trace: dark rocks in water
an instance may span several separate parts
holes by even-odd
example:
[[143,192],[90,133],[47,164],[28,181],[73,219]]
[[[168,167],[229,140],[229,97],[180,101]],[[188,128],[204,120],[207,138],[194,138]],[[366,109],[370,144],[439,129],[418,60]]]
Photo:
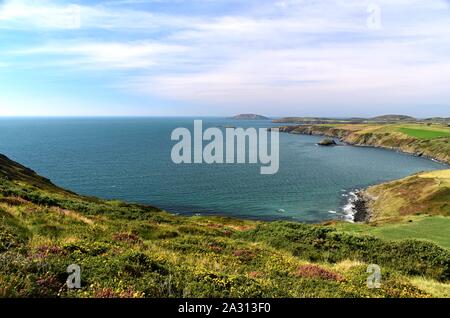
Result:
[[368,205],[368,197],[364,195],[364,192],[357,192],[356,194],[357,198],[356,199],[353,203],[353,210],[355,211],[354,216],[354,222],[368,222],[370,219],[370,213]]
[[323,146],[332,146],[336,145],[336,142],[332,139],[327,138],[325,139],[324,139],[318,143],[318,145]]
[[360,198],[358,198],[354,203],[354,210],[356,211],[354,215],[354,221],[357,222],[362,222],[366,221],[367,217],[367,209],[365,201]]

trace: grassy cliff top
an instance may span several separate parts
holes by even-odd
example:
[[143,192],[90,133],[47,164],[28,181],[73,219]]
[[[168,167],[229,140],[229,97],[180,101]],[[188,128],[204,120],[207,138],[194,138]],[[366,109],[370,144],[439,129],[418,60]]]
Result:
[[435,124],[431,125],[419,123],[403,123],[401,124],[364,124],[357,126],[343,126],[339,128],[341,128],[354,130],[356,127],[358,128],[358,132],[362,134],[367,132],[378,133],[382,133],[401,134],[411,138],[424,139],[428,140],[442,138],[450,138],[450,127],[440,124]]
[[[25,168],[3,157],[0,179],[0,296],[7,297],[276,297],[425,297],[440,296],[449,297],[450,263],[450,251],[431,242],[407,239],[393,241],[339,230],[329,226],[284,222],[258,222],[219,217],[186,217],[172,215],[153,207],[83,197],[58,188]],[[81,266],[82,289],[70,291],[65,284],[67,277],[66,269],[71,263]],[[381,266],[383,281],[380,289],[370,289],[366,287],[367,267],[371,262]]]
[[334,123],[330,124],[295,125],[279,127],[281,131],[292,133],[322,135],[336,137],[349,144],[358,145],[379,147],[398,150],[419,156],[423,156],[431,158],[450,164],[450,127],[443,124],[405,123],[385,124],[369,123],[363,124],[359,123],[355,124],[339,124]]
[[388,220],[394,218],[403,216],[424,214],[450,216],[450,170],[443,170],[416,174],[403,179],[370,187],[366,191],[369,195],[375,197],[370,206],[372,212],[371,221],[377,221]]
[[365,191],[371,199],[367,207],[371,210],[371,218],[370,222],[363,224],[339,223],[336,228],[353,233],[363,233],[390,240],[401,240],[407,238],[419,238],[428,240],[450,249],[450,170],[440,170],[436,171],[419,173],[402,179],[373,186]]

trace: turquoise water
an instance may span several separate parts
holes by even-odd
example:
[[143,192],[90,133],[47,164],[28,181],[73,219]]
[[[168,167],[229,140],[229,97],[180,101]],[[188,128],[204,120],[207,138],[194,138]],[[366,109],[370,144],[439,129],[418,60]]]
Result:
[[[381,149],[345,146],[339,147],[319,147],[315,145],[322,137],[280,134],[280,171],[274,175],[260,175],[260,164],[209,165],[205,164],[177,165],[171,162],[170,154],[173,143],[170,139],[171,131],[177,127],[192,128],[194,118],[75,118],[29,119],[3,118],[0,122],[0,152],[46,176],[59,185],[82,194],[149,204],[182,214],[217,214],[260,219],[290,219],[311,222],[345,217],[342,209],[348,191],[377,183],[403,177],[419,171],[447,168],[446,166],[432,161]],[[235,121],[217,118],[202,118],[205,127],[228,125],[243,127],[272,127],[271,121]]]

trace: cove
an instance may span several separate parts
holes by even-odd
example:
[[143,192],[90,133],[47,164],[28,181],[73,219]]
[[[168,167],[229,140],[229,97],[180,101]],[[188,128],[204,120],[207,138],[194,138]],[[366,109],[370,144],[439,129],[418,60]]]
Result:
[[279,171],[272,175],[260,175],[258,165],[238,164],[199,164],[177,165],[171,161],[171,132],[177,127],[188,127],[192,132],[194,119],[202,119],[204,128],[225,126],[267,128],[279,126],[266,120],[232,120],[220,118],[15,118],[2,118],[0,122],[0,152],[48,177],[56,184],[82,194],[154,205],[175,213],[186,214],[219,215],[266,220],[283,219],[307,222],[319,222],[325,220],[346,218],[343,209],[348,193],[355,189],[386,181],[397,179],[421,171],[444,169],[445,165],[429,160],[387,150],[363,147],[342,146],[336,147],[320,147],[316,145],[323,137],[280,134],[279,151]]

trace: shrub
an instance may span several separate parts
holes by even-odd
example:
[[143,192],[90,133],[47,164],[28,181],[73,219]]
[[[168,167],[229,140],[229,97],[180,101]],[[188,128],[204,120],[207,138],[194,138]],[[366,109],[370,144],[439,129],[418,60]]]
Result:
[[188,291],[188,296],[196,295],[194,297],[211,297],[215,298],[232,297],[238,298],[243,297],[253,298],[262,297],[269,292],[266,287],[261,285],[255,280],[250,277],[247,277],[243,275],[229,275],[218,273],[203,273],[196,277],[193,277],[187,281],[187,285],[184,289]]
[[135,233],[116,233],[114,234],[113,235],[113,240],[118,241],[120,241],[134,244],[137,243],[141,242],[141,240],[137,234]]
[[253,241],[264,241],[277,248],[281,248],[289,251],[294,255],[312,261],[319,261],[336,262],[346,259],[351,259],[386,266],[409,275],[423,275],[443,281],[450,279],[450,252],[430,242],[415,240],[393,241],[385,241],[371,236],[350,234],[338,232],[334,229],[321,226],[280,221],[259,225],[253,230],[234,234],[238,237]]
[[62,287],[63,287],[64,283],[59,281],[57,277],[48,274],[36,280],[37,289],[37,294],[41,297],[45,297],[56,296]]
[[64,251],[68,253],[75,253],[86,254],[92,256],[94,256],[102,254],[108,251],[109,246],[105,243],[99,242],[83,241],[79,241],[81,242],[71,243],[65,244],[63,247]]
[[28,240],[28,235],[29,235],[28,231],[14,220],[14,218],[4,211],[0,209],[0,253],[8,250],[12,248],[18,247],[23,244]]
[[47,257],[51,255],[66,255],[67,253],[64,249],[58,246],[54,245],[43,245],[37,247],[34,253],[31,253],[30,256],[32,258],[42,259]]
[[138,298],[143,297],[143,294],[130,289],[117,291],[112,288],[99,288],[94,291],[93,296],[95,298]]
[[168,271],[165,265],[151,258],[147,255],[140,252],[132,252],[122,257],[123,267],[125,272],[134,277],[138,277],[143,275],[147,272],[156,272],[162,275],[168,274]]
[[339,274],[325,269],[319,266],[315,265],[300,265],[296,273],[296,275],[303,277],[310,278],[314,278],[330,280],[337,281],[342,281],[343,279],[342,275]]
[[233,255],[243,262],[248,262],[252,260],[256,255],[257,254],[253,251],[248,249],[238,249],[233,252]]

